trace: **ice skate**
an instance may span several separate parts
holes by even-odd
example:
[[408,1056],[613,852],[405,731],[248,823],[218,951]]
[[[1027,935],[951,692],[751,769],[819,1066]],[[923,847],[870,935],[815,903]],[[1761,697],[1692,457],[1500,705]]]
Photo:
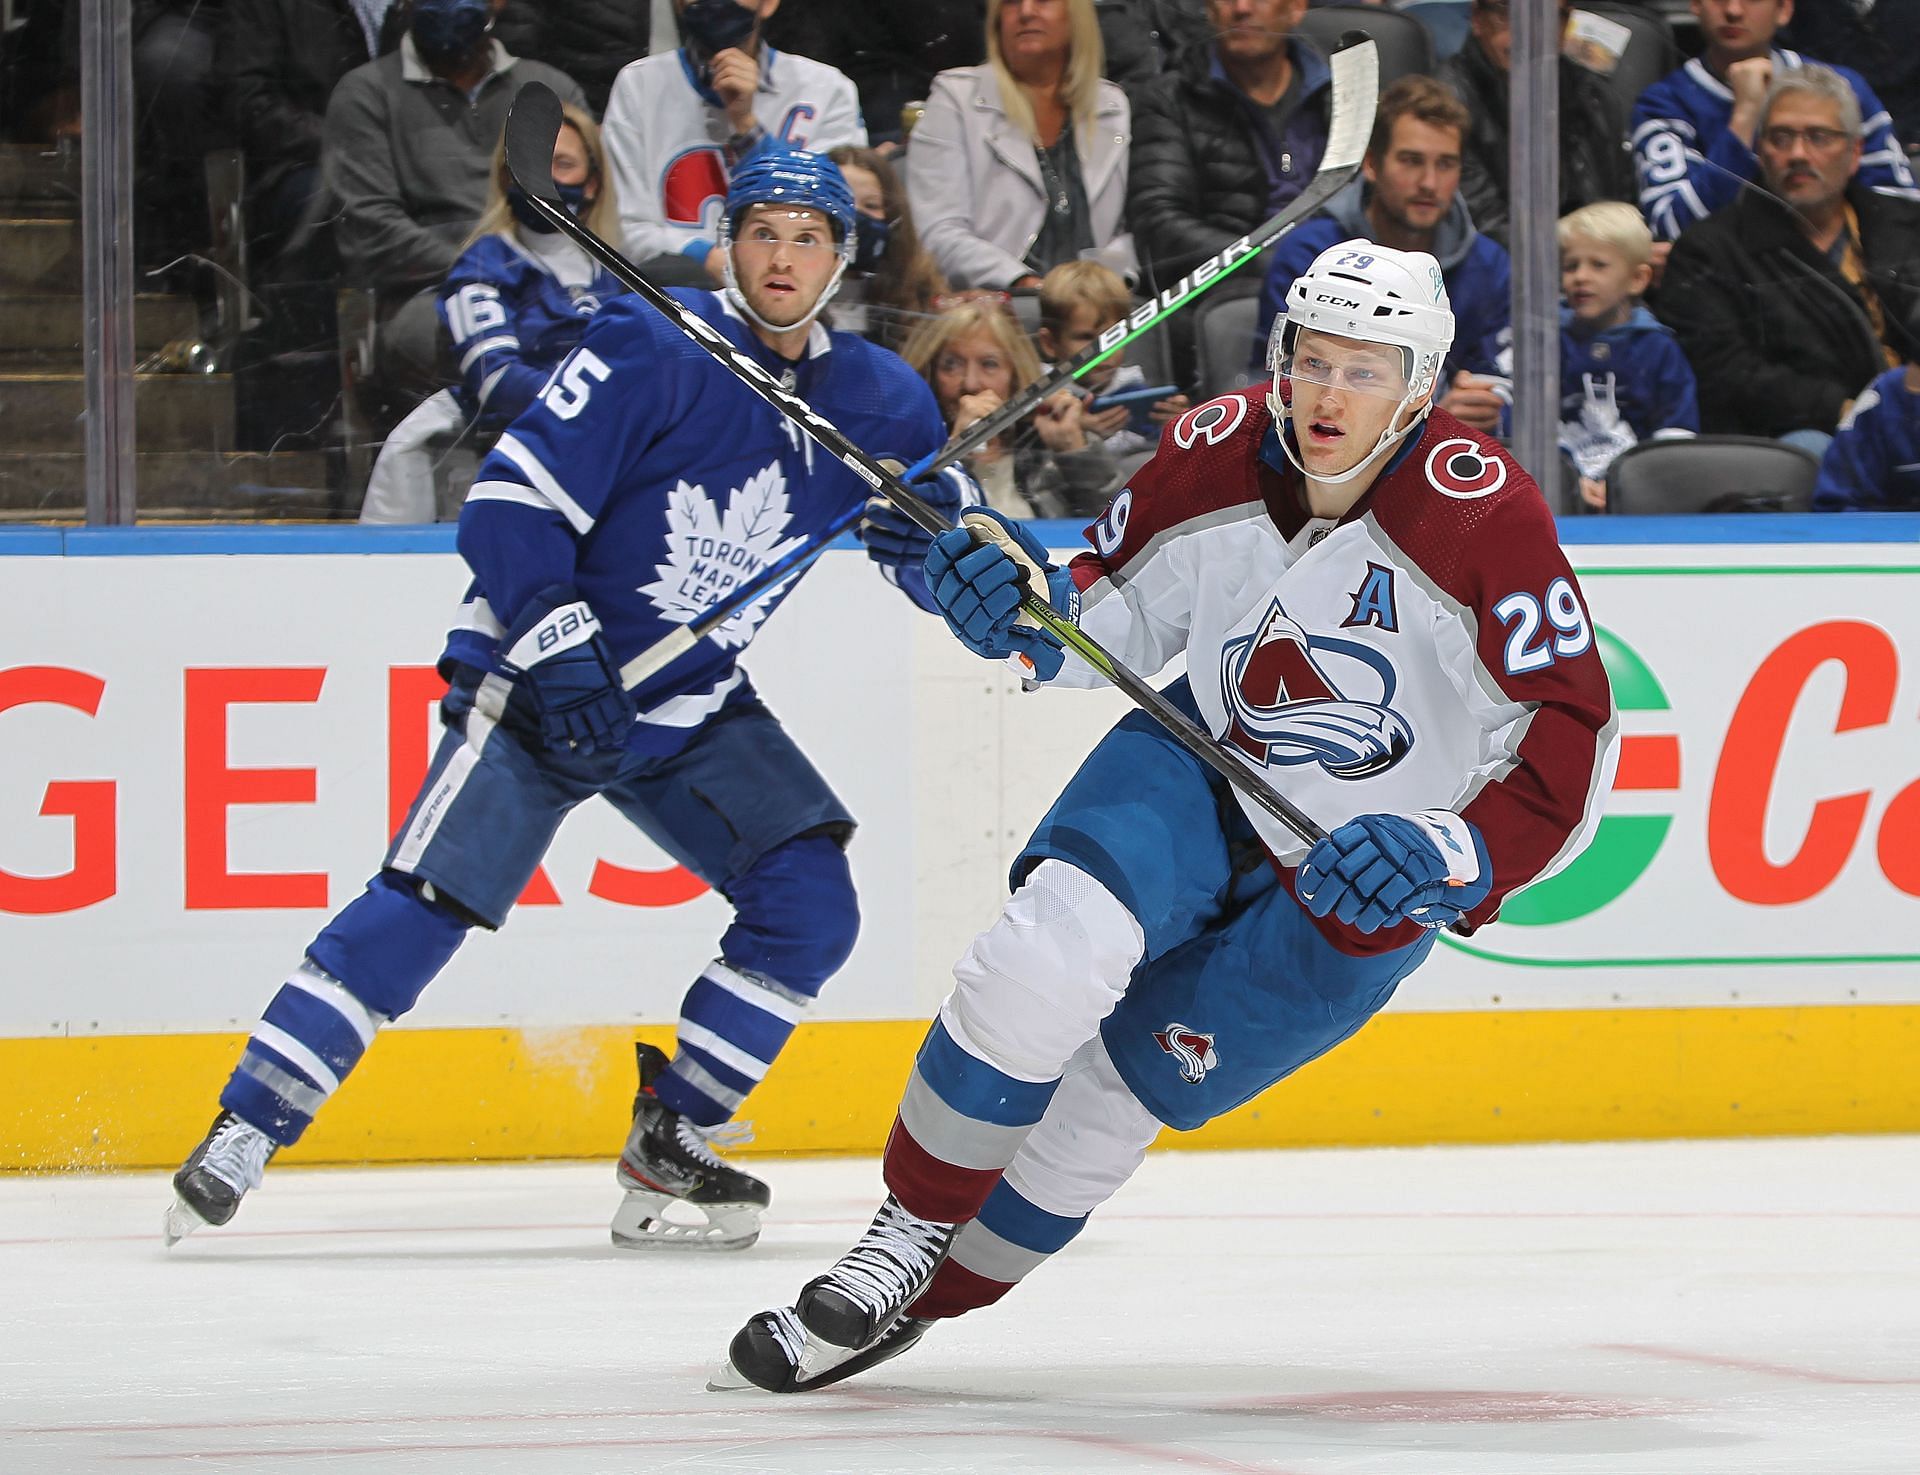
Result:
[[232,1219],[246,1192],[261,1185],[265,1166],[279,1146],[255,1127],[229,1112],[221,1111],[206,1136],[172,1178],[177,1200],[167,1209],[163,1222],[163,1241],[169,1247],[203,1225],[224,1225]]
[[754,1315],[734,1338],[726,1361],[708,1382],[708,1391],[735,1391],[752,1385],[775,1393],[806,1392],[831,1385],[906,1352],[919,1341],[933,1322],[929,1319],[901,1317],[867,1349],[855,1352],[825,1344],[810,1336],[794,1310],[783,1308]]
[[[755,1243],[771,1194],[766,1184],[722,1160],[710,1146],[709,1133],[662,1104],[653,1093],[653,1082],[669,1062],[665,1054],[651,1045],[636,1043],[641,1085],[635,1099],[632,1128],[615,1173],[626,1196],[611,1222],[613,1244],[630,1249],[741,1250]],[[704,1223],[692,1223],[690,1217],[669,1218],[669,1209],[678,1204],[704,1215]]]
[[[760,1313],[749,1321],[730,1345],[728,1366],[741,1381],[775,1392],[802,1391],[832,1383],[907,1349],[925,1329],[903,1312],[926,1289],[950,1248],[957,1226],[917,1218],[890,1194],[866,1233],[829,1271],[807,1283],[793,1307]],[[723,1371],[710,1386],[717,1388],[737,1386]]]

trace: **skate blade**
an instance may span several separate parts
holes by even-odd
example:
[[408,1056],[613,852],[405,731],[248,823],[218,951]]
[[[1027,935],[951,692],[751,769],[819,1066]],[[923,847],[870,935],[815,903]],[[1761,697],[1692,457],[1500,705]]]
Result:
[[[685,1252],[736,1252],[751,1247],[760,1235],[760,1210],[756,1205],[738,1203],[705,1205],[692,1204],[669,1195],[629,1189],[610,1226],[611,1241],[619,1249],[639,1251],[667,1250]],[[704,1222],[696,1224],[666,1217],[673,1206],[703,1214]]]
[[162,1229],[164,1248],[170,1248],[195,1231],[206,1226],[209,1222],[182,1200],[176,1198],[175,1202],[169,1206],[164,1215]]

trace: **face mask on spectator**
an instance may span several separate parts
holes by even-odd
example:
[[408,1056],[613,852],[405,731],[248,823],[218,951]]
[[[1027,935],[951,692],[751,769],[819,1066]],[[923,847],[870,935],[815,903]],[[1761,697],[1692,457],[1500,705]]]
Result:
[[421,58],[430,65],[451,63],[469,54],[491,27],[491,15],[488,0],[414,0],[410,22],[410,31]]
[[[559,229],[538,212],[528,196],[517,184],[507,191],[508,203],[516,221],[529,230],[541,234],[551,234]],[[562,202],[577,219],[586,205],[585,185],[557,184],[556,189]]]
[[679,17],[682,33],[699,50],[710,56],[725,50],[743,47],[753,35],[757,24],[756,13],[732,0],[689,0]]
[[870,274],[878,270],[888,245],[891,221],[887,219],[871,217],[859,212],[856,216],[856,252],[850,267],[853,271]]

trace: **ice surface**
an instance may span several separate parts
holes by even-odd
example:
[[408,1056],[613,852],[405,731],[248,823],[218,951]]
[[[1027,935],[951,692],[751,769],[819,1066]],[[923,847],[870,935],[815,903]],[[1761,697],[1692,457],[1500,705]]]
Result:
[[616,1197],[610,1165],[271,1172],[233,1225],[161,1251],[164,1174],[0,1180],[0,1471],[27,1472],[517,1472],[1240,1472],[1244,1475],[1553,1475],[1910,1474],[1920,1470],[1920,1138],[1864,1138],[1544,1147],[1158,1155],[1071,1247],[997,1308],[935,1328],[917,1350],[867,1376],[808,1397],[706,1393],[704,1380],[745,1315],[790,1297],[854,1238],[878,1201],[877,1163],[764,1160],[778,1215],[754,1251],[700,1259],[614,1251],[605,1230]]

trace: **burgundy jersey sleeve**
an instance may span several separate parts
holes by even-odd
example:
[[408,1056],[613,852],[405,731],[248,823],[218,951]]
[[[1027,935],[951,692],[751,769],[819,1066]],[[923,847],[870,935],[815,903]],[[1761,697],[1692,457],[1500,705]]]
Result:
[[1501,447],[1441,412],[1434,412],[1437,432],[1395,476],[1420,479],[1404,496],[1376,501],[1377,522],[1426,578],[1443,614],[1440,643],[1450,678],[1484,732],[1482,756],[1455,808],[1481,831],[1493,868],[1491,894],[1467,916],[1474,927],[1493,918],[1507,894],[1565,865],[1589,840],[1611,777],[1618,723],[1609,683],[1598,650],[1593,619],[1577,579],[1558,545],[1555,523],[1535,483]]

